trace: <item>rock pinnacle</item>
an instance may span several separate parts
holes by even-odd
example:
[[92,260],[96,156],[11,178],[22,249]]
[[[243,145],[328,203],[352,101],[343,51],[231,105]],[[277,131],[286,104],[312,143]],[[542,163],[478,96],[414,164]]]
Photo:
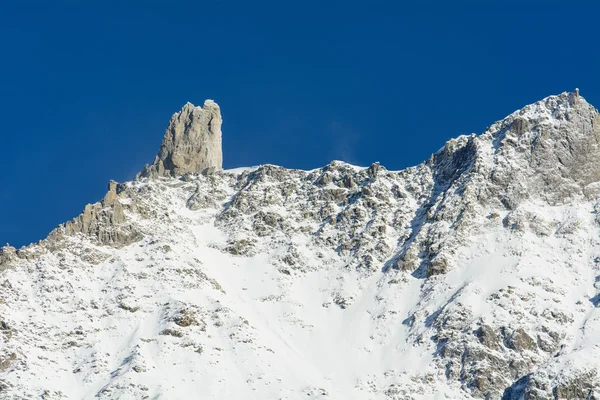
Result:
[[175,113],[172,117],[160,147],[159,152],[151,165],[146,165],[143,171],[137,176],[142,177],[174,177],[189,173],[200,173],[207,170],[222,170],[222,135],[221,131],[222,119],[219,106],[213,100],[206,100],[202,107],[189,103],[185,104],[180,112]]

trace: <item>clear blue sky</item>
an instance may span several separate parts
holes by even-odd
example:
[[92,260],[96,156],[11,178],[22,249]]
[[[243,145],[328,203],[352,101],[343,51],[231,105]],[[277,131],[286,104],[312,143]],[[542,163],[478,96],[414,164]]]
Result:
[[418,9],[404,1],[344,1],[322,0],[236,1],[228,0],[169,2],[102,2],[4,1],[0,7],[0,133],[4,176],[0,190],[0,244],[22,245],[42,238],[58,224],[78,215],[86,203],[98,201],[105,193],[108,180],[129,181],[156,154],[170,116],[189,101],[200,105],[207,97],[219,102],[223,115],[224,168],[269,163],[304,169],[319,167],[336,158],[364,166],[376,161],[395,171],[421,162],[450,138],[460,134],[483,131],[485,127],[526,104],[578,86],[590,103],[600,106],[599,6],[593,2],[526,1],[418,2]]

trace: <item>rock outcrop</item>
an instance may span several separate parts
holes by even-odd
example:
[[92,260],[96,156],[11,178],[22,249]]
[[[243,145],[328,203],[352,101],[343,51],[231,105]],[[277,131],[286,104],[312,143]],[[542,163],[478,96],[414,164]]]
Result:
[[515,112],[480,135],[467,135],[451,140],[425,162],[401,171],[390,171],[376,163],[365,169],[335,161],[320,169],[301,171],[271,165],[207,174],[203,172],[220,168],[220,147],[212,154],[205,145],[220,124],[217,107],[210,101],[201,109],[188,105],[173,118],[157,159],[141,176],[160,178],[118,184],[112,180],[103,201],[88,206],[80,216],[57,229],[41,244],[18,249],[6,245],[0,252],[0,398],[39,397],[40,393],[63,393],[63,398],[79,398],[87,392],[101,399],[140,398],[158,392],[171,399],[191,392],[200,397],[220,397],[295,398],[419,399],[443,394],[447,399],[600,399],[600,162],[600,116],[577,91],[549,97]]
[[80,233],[90,236],[98,241],[98,243],[114,247],[121,247],[132,243],[140,239],[141,235],[127,220],[125,213],[125,208],[134,209],[127,200],[123,204],[119,199],[119,195],[125,188],[114,181],[110,181],[108,187],[108,191],[104,198],[101,202],[86,205],[83,212],[79,216],[56,229],[49,236],[50,242],[57,242],[63,234],[71,236]]
[[159,152],[151,166],[146,165],[138,177],[175,177],[190,173],[200,173],[206,171],[222,170],[222,135],[221,131],[222,119],[219,106],[213,100],[206,100],[203,107],[197,107],[188,102],[181,111],[173,115],[162,142]]
[[[579,95],[579,90],[550,97],[523,108],[503,120],[493,124],[487,132],[475,139],[476,142],[492,141],[494,152],[493,168],[487,171],[480,161],[483,155],[479,155],[475,168],[491,182],[490,189],[498,188],[503,194],[503,202],[510,207],[527,198],[538,198],[550,204],[562,204],[571,200],[588,185],[600,181],[600,116],[597,110]],[[482,143],[476,143],[480,149]]]
[[17,249],[8,244],[0,248],[0,270],[4,267],[6,267],[10,261],[14,260],[17,256]]

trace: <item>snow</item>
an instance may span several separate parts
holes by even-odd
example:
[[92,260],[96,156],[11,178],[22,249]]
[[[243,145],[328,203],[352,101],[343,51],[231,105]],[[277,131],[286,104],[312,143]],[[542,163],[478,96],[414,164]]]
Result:
[[[57,310],[48,310],[43,298],[36,298],[46,283],[24,270],[5,272],[14,288],[27,294],[30,303],[10,313],[10,324],[33,322],[37,325],[51,327],[52,336],[79,326],[87,335],[85,345],[61,354],[31,348],[28,359],[38,357],[55,359],[56,367],[41,377],[36,371],[47,364],[33,362],[21,381],[29,387],[43,387],[51,391],[61,391],[66,398],[89,398],[100,397],[137,398],[127,387],[149,388],[144,393],[152,398],[185,398],[191,393],[204,398],[237,398],[251,396],[259,398],[304,398],[306,388],[316,388],[329,395],[310,394],[316,398],[387,398],[380,391],[370,392],[369,386],[383,387],[416,371],[432,371],[433,353],[428,346],[415,345],[410,329],[402,322],[415,311],[429,315],[455,301],[470,305],[472,319],[514,322],[484,299],[506,287],[530,289],[526,278],[551,279],[567,274],[550,266],[561,265],[575,256],[566,252],[544,254],[544,246],[561,246],[561,239],[516,238],[502,230],[495,230],[478,237],[460,249],[456,258],[461,266],[438,278],[431,292],[426,291],[422,280],[410,277],[404,285],[388,285],[386,273],[379,271],[364,279],[358,271],[315,269],[286,283],[274,265],[281,249],[248,257],[236,257],[221,250],[227,243],[228,235],[213,224],[214,210],[189,211],[181,198],[165,196],[160,204],[168,206],[172,225],[152,225],[161,243],[152,245],[150,240],[121,249],[112,250],[108,259],[95,267],[72,267],[66,277],[54,276],[61,284],[74,287],[66,297],[59,291],[54,301],[63,305]],[[213,313],[224,307],[229,310],[221,327],[207,330],[208,335],[189,332],[181,345],[176,344],[180,339],[158,334],[168,327],[167,315],[180,304],[198,306]],[[589,305],[579,324],[586,325],[586,333],[572,329],[574,351],[597,346],[598,313]],[[186,282],[172,271],[182,266],[192,266],[220,284],[220,289],[204,284],[197,288],[186,288]],[[357,294],[349,308],[322,305],[331,300],[331,292],[341,292]],[[61,311],[94,301],[101,311],[84,316]],[[229,336],[239,328],[242,318],[250,322],[242,334],[252,339],[252,344],[239,344]],[[581,297],[583,288],[573,276],[573,286],[561,297],[571,302]],[[552,210],[551,218],[572,219],[572,209]],[[140,307],[135,313],[109,306],[119,298],[131,307]],[[44,277],[56,269],[50,261],[37,265]],[[448,398],[462,398],[460,393],[445,387]],[[143,360],[144,373],[134,372],[137,360]],[[138,280],[132,277],[144,272],[156,277]],[[110,374],[97,374],[98,365],[107,366]],[[166,242],[172,250],[165,254],[158,249]],[[533,269],[527,265],[539,264],[546,257],[543,268]],[[394,371],[392,380],[385,378],[386,371]],[[189,348],[193,349],[203,347],[202,355]],[[584,241],[596,239],[582,234]]]
[[[219,399],[238,398],[293,399],[462,399],[483,397],[472,377],[491,377],[502,386],[492,399],[527,373],[546,378],[549,392],[558,382],[575,380],[581,371],[598,369],[600,314],[597,304],[600,237],[594,201],[580,196],[557,206],[530,195],[514,209],[502,208],[490,198],[484,204],[469,191],[473,176],[459,177],[444,186],[435,181],[429,164],[370,177],[365,168],[334,161],[326,170],[298,171],[269,166],[234,168],[209,176],[197,175],[188,183],[173,178],[130,182],[118,202],[125,207],[127,220],[145,235],[142,240],[123,247],[104,246],[85,235],[65,236],[56,248],[39,248],[39,255],[0,268],[0,321],[11,327],[0,331],[0,396],[76,399]],[[488,171],[498,162],[498,144],[489,132],[478,138],[478,169]],[[448,270],[430,277],[420,273],[425,251],[431,250],[434,260],[443,256]],[[553,112],[534,104],[517,114],[554,123]],[[519,328],[530,336],[534,346],[521,351],[508,343]],[[489,349],[474,332],[486,325],[498,335],[498,346]],[[411,245],[420,250],[413,270],[393,265],[401,255],[409,261]],[[215,200],[193,211],[185,205],[196,192]],[[506,376],[494,363],[526,366]],[[448,147],[461,147],[471,136],[450,140]],[[326,184],[317,183],[325,172],[332,177]],[[244,172],[257,172],[242,182]],[[465,361],[472,353],[483,358]],[[13,353],[16,360],[1,365]],[[343,199],[332,200],[341,190]]]
[[228,169],[225,169],[223,172],[236,175],[239,175],[245,172],[251,172],[255,171],[260,167],[258,166],[253,166],[249,167],[240,167]]

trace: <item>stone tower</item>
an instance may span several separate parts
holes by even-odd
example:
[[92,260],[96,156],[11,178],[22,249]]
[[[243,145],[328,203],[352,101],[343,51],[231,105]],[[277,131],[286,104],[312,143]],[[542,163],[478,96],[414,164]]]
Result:
[[147,165],[137,177],[174,177],[189,173],[200,173],[207,170],[222,170],[222,135],[221,131],[222,119],[219,106],[213,100],[206,100],[203,107],[197,107],[190,103],[185,104],[181,111],[173,115],[161,144],[159,152],[151,165]]

